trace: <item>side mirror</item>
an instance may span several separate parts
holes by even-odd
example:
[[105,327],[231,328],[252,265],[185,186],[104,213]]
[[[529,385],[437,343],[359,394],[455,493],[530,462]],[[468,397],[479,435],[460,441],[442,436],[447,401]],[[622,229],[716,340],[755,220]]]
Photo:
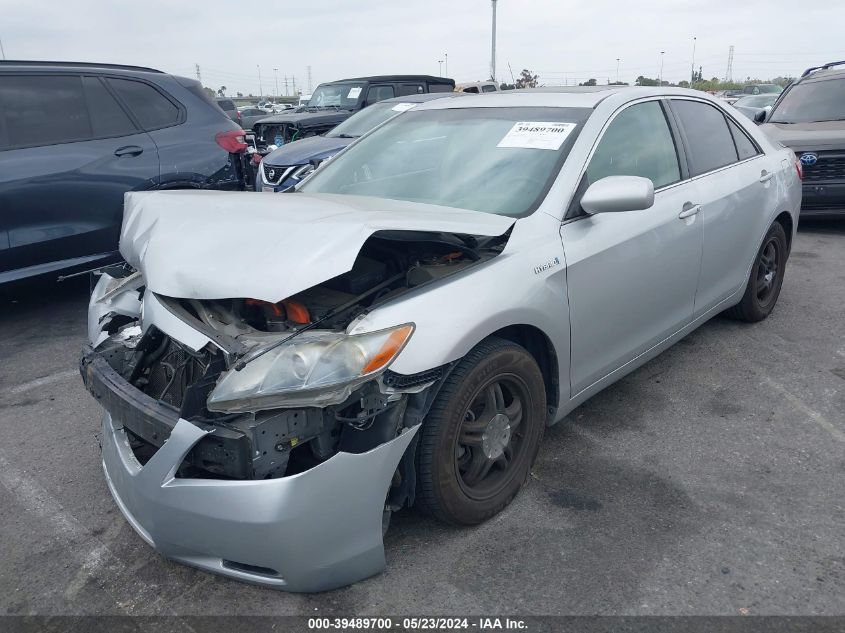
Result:
[[754,122],[758,124],[764,123],[769,112],[771,108],[770,106],[767,106],[761,110],[754,115]]
[[590,214],[623,212],[648,209],[654,204],[654,186],[650,179],[634,176],[608,176],[597,181],[588,187],[581,199],[581,207],[586,213]]

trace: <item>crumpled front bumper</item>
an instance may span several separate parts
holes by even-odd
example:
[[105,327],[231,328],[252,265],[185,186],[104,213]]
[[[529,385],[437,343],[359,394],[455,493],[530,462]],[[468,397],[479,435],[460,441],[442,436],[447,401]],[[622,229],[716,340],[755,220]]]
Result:
[[340,453],[308,471],[287,477],[268,480],[177,479],[174,474],[187,453],[208,432],[181,418],[165,443],[143,467],[134,456],[120,422],[107,413],[103,419],[102,458],[108,486],[121,511],[142,538],[168,558],[215,573],[284,590],[301,592],[329,590],[375,575],[386,566],[382,541],[382,515],[387,491],[395,469],[418,427],[410,428],[396,438],[363,454]]

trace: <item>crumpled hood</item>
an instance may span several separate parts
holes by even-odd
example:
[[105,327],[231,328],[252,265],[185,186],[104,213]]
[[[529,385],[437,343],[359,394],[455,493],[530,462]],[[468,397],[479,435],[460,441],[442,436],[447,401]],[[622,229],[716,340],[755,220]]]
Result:
[[240,192],[200,191],[127,192],[119,250],[128,263],[142,272],[149,290],[166,296],[199,299],[250,298],[277,302],[350,270],[364,242],[378,230],[438,231],[490,236],[502,235],[516,221],[512,218],[469,210],[359,196],[295,193],[268,195]]
[[774,140],[779,141],[794,151],[806,151],[830,149],[845,149],[845,121],[829,121],[825,122],[785,124],[777,123],[766,123],[760,126],[761,131]]

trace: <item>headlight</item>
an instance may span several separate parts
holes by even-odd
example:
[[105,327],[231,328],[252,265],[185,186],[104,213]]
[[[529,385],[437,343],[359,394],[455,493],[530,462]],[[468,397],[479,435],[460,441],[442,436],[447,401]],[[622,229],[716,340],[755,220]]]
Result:
[[250,362],[240,371],[231,369],[225,373],[209,396],[207,406],[210,411],[249,412],[273,408],[301,406],[322,407],[340,403],[347,399],[354,388],[385,370],[407,343],[414,329],[413,324],[405,324],[394,328],[358,335],[309,331]]

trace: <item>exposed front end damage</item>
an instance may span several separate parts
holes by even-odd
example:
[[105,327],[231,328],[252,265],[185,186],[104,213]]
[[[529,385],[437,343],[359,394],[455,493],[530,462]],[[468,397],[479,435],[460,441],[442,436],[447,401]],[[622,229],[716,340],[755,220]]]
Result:
[[168,296],[157,291],[144,270],[106,270],[93,293],[89,313],[89,341],[80,366],[86,386],[107,411],[103,420],[103,464],[110,489],[123,514],[144,539],[169,558],[213,572],[290,591],[317,591],[338,587],[372,575],[384,567],[382,536],[391,512],[414,502],[414,437],[449,366],[434,367],[417,375],[399,375],[388,368],[413,333],[413,322],[366,334],[349,334],[361,317],[426,285],[441,283],[500,254],[509,233],[487,236],[408,230],[379,230],[365,237],[349,270],[274,302],[263,297],[204,298]]

